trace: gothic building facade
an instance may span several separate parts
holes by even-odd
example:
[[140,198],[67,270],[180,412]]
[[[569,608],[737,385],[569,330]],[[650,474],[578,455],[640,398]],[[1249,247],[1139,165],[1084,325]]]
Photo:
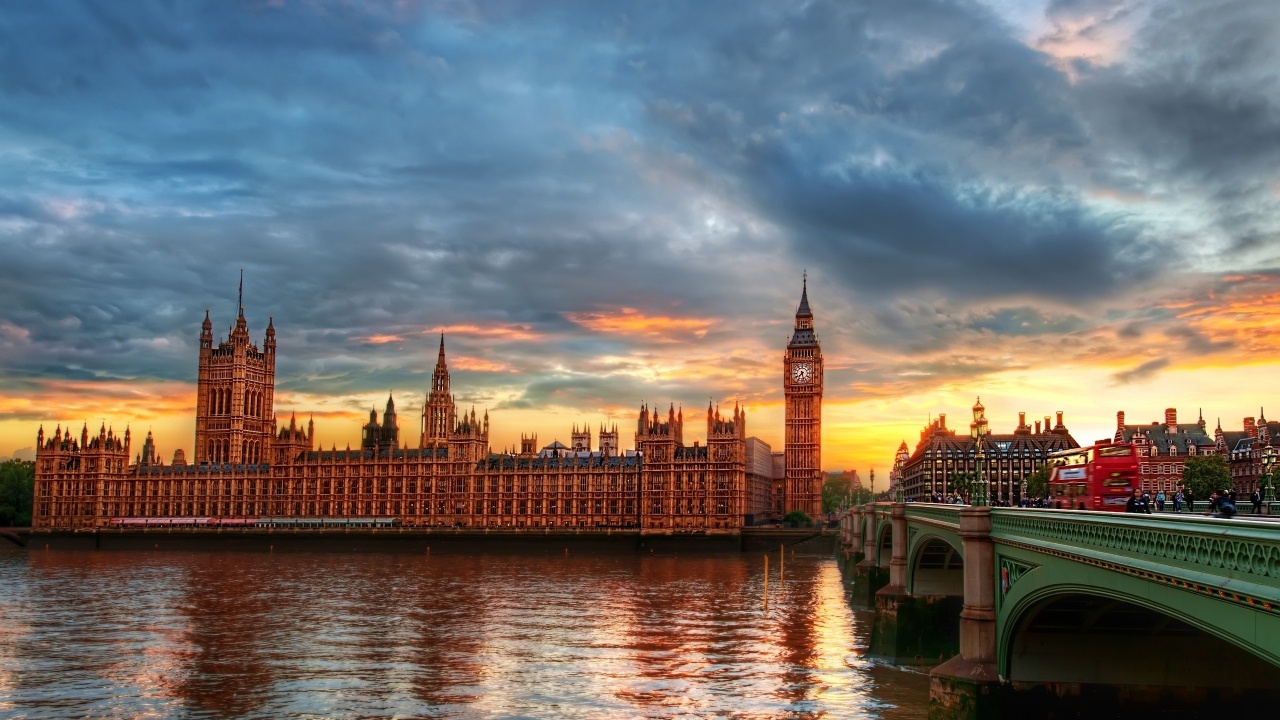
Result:
[[[495,452],[489,446],[489,414],[460,411],[453,395],[443,336],[423,409],[417,447],[407,447],[392,396],[380,418],[372,409],[358,448],[318,447],[313,420],[303,428],[294,415],[284,427],[273,411],[277,333],[269,320],[261,351],[251,343],[242,303],[234,326],[216,348],[207,311],[200,333],[194,461],[189,463],[180,449],[166,465],[149,435],[143,452],[132,456],[130,431],[119,436],[104,425],[95,438],[83,427],[78,440],[60,426],[47,439],[42,426],[37,435],[35,528],[105,527],[114,518],[394,517],[404,526],[634,528],[650,531],[731,531],[769,516],[775,506],[767,477],[748,485],[746,411],[736,404],[730,413],[707,405],[705,444],[685,442],[683,412],[672,404],[665,413],[642,404],[637,415],[634,450],[622,451],[617,427],[601,428],[594,448],[590,428],[573,428],[570,447],[556,442],[538,449],[536,436],[522,436],[521,447]],[[786,408],[785,506],[816,517],[821,508],[820,438],[822,359],[808,306],[806,281],[793,336],[784,356]]]

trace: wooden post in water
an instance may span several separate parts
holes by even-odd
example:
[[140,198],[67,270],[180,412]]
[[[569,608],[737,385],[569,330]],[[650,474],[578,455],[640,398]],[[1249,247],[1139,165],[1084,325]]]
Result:
[[763,609],[767,611],[768,607],[768,581],[769,577],[768,564],[768,554],[764,554],[764,572],[763,595]]

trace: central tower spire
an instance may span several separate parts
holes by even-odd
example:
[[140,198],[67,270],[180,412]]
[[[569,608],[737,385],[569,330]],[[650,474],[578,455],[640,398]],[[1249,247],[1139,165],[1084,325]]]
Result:
[[437,361],[433,374],[431,388],[423,408],[423,428],[422,447],[446,442],[455,424],[456,414],[456,406],[450,391],[450,379],[447,366],[443,331],[441,334]]

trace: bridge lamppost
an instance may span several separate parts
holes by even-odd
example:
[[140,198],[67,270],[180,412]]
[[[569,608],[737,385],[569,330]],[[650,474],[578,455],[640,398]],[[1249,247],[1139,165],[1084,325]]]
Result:
[[971,425],[971,435],[976,447],[975,459],[976,463],[976,471],[970,498],[970,504],[974,506],[988,506],[988,498],[987,487],[983,477],[983,466],[985,458],[983,441],[986,429],[986,420],[984,414],[985,409],[982,405],[979,398],[973,409],[974,421]]
[[1274,492],[1274,476],[1272,475],[1271,468],[1276,459],[1276,453],[1274,447],[1268,444],[1262,451],[1261,455],[1261,459],[1263,470],[1263,476],[1265,483],[1263,490],[1263,504],[1264,512],[1270,514],[1270,504],[1275,501]]

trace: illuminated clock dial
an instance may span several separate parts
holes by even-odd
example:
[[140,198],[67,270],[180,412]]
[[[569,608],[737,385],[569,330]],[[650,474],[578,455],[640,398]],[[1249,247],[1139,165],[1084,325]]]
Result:
[[798,383],[807,383],[813,378],[813,371],[812,366],[808,363],[796,363],[792,369],[792,380]]

